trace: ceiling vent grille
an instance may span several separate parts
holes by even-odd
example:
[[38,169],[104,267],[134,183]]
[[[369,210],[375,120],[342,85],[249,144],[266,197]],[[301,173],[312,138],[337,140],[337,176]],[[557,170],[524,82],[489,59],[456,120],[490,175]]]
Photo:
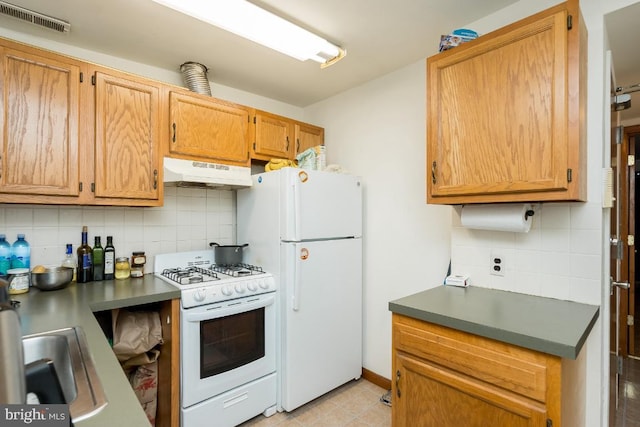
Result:
[[63,33],[70,32],[70,25],[68,22],[52,17],[2,1],[0,1],[0,13],[9,16],[37,25],[43,27]]

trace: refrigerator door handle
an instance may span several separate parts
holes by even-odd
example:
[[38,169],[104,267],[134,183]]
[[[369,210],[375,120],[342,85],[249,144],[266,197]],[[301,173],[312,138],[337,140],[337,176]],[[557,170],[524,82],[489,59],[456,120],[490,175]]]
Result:
[[293,177],[292,188],[293,186],[293,221],[294,225],[293,236],[294,240],[301,240],[301,223],[300,225],[301,217],[301,193],[299,178],[299,174],[294,174]]
[[305,260],[308,256],[308,249],[304,248],[301,248],[300,255],[295,257],[294,268],[294,280],[292,302],[292,307],[293,311],[299,311],[300,299],[300,291],[301,273],[301,269],[299,264],[301,260]]

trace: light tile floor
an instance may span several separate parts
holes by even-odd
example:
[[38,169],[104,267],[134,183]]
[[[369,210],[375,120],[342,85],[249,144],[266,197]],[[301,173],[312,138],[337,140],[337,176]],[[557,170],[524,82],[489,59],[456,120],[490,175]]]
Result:
[[391,408],[380,401],[380,397],[387,391],[364,379],[360,379],[346,384],[289,413],[278,413],[268,418],[260,415],[242,424],[241,427],[271,427],[275,426],[316,427],[391,427]]

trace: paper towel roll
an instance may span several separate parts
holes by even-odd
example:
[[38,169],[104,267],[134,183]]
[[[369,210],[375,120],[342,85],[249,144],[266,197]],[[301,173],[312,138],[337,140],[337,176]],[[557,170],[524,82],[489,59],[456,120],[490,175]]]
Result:
[[533,209],[531,204],[489,204],[485,205],[466,205],[462,207],[461,216],[461,222],[464,227],[475,229],[516,232],[529,232],[531,226]]

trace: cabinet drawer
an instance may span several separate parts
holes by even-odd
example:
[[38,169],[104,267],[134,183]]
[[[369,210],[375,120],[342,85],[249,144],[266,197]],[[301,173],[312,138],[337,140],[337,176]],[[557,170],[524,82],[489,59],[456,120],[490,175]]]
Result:
[[396,350],[408,353],[458,372],[544,403],[548,398],[547,394],[548,382],[560,374],[560,360],[555,357],[474,335],[399,315],[393,314],[393,345]]

